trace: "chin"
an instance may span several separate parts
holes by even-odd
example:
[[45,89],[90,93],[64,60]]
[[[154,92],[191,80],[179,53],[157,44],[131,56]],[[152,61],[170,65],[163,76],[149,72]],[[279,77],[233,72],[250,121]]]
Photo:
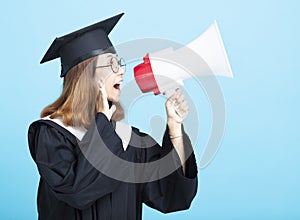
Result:
[[121,97],[111,97],[107,99],[109,100],[107,101],[115,102],[119,102],[120,98]]

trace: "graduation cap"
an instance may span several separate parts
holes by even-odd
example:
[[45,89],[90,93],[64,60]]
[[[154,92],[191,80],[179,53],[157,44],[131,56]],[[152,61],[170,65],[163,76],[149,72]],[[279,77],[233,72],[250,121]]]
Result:
[[55,39],[41,61],[41,64],[45,62],[50,61],[59,57],[61,58],[61,77],[64,77],[69,70],[74,66],[83,61],[87,59],[100,54],[109,53],[116,53],[111,42],[108,37],[108,35],[122,16],[125,13],[122,13],[117,15],[84,28],[81,29],[66,35]]

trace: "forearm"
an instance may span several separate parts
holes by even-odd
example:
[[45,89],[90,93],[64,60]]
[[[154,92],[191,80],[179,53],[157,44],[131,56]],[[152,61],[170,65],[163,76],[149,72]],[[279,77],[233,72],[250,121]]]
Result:
[[173,121],[168,121],[169,133],[170,138],[173,145],[176,151],[179,156],[181,163],[183,171],[184,176],[185,174],[185,155],[183,139],[183,135],[181,123],[171,122]]

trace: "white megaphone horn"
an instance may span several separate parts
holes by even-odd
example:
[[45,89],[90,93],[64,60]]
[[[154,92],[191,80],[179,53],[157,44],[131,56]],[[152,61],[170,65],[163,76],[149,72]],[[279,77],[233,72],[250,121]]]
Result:
[[134,67],[134,77],[139,87],[143,93],[149,92],[153,91],[155,95],[160,94],[167,94],[182,85],[184,80],[192,77],[207,76],[211,75],[216,76],[224,76],[233,78],[232,72],[223,42],[216,21],[200,36],[192,42],[187,45],[175,50],[169,48],[153,53],[149,53],[143,58],[144,62]]

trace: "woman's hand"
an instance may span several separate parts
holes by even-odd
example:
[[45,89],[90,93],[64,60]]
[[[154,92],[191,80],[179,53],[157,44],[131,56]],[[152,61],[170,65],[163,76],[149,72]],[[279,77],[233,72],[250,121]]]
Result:
[[105,85],[100,79],[98,82],[99,87],[99,91],[98,102],[99,103],[98,107],[97,112],[101,112],[101,113],[105,114],[109,121],[110,121],[112,116],[116,109],[116,106],[113,104],[110,109],[109,106],[109,104],[107,98],[107,94],[105,89]]
[[175,93],[169,97],[165,104],[166,108],[167,116],[167,122],[169,127],[170,133],[170,135],[179,135],[178,133],[182,134],[181,133],[181,125],[185,118],[187,117],[189,108],[188,104],[180,90],[181,89],[176,89]]

